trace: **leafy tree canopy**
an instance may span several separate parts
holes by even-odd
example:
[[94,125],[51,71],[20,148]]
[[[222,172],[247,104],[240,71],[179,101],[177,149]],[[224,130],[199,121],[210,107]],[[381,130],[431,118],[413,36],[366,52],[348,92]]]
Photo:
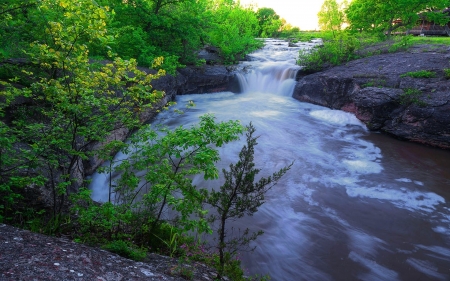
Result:
[[325,0],[321,7],[321,9],[318,13],[318,21],[320,29],[324,31],[331,31],[333,32],[341,30],[342,25],[345,21],[345,17],[344,8],[348,3],[345,1],[339,5],[336,0]]
[[387,1],[383,0],[353,0],[346,11],[348,20],[352,29],[359,30],[382,32],[387,32],[388,36],[393,31],[401,27],[410,27],[415,25],[419,19],[419,14],[429,15],[440,23],[448,22],[448,18],[446,19],[444,14],[438,12],[433,14],[433,11],[441,10],[450,6],[449,0],[391,0]]

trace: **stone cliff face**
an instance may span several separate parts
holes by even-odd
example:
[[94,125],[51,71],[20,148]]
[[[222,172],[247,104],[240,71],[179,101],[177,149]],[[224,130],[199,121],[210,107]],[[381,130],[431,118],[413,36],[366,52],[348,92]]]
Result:
[[[447,46],[417,46],[406,52],[391,54],[379,55],[353,61],[341,66],[335,67],[319,73],[308,75],[299,80],[294,90],[293,97],[299,100],[353,113],[372,130],[380,130],[399,138],[450,150],[450,82],[446,76],[445,69],[450,69],[450,53]],[[436,73],[434,78],[414,78],[402,76],[404,73],[426,70]]]

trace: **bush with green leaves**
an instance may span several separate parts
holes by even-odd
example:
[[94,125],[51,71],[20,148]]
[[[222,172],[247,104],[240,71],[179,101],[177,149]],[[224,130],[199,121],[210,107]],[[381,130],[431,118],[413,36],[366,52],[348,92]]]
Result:
[[443,69],[445,76],[446,79],[450,79],[450,69]]
[[389,52],[397,52],[406,50],[413,45],[413,39],[412,41],[413,35],[407,35],[403,36],[394,38],[394,44],[392,44],[389,48]]
[[211,10],[214,17],[214,21],[211,25],[211,29],[207,33],[209,40],[212,45],[219,47],[222,56],[227,64],[235,63],[244,58],[246,54],[259,48],[264,44],[260,41],[255,39],[258,31],[258,20],[254,12],[249,8],[242,8],[239,3],[222,1],[222,3]]
[[115,240],[106,244],[101,247],[109,251],[120,255],[121,256],[132,259],[133,260],[140,261],[144,259],[147,255],[147,250],[144,248],[138,248],[129,242],[126,242],[122,240]]
[[[119,238],[117,234],[130,235],[133,240],[142,243],[147,243],[153,232],[160,227],[162,222],[169,220],[175,227],[187,231],[194,230],[200,233],[211,231],[205,217],[206,212],[202,206],[206,191],[197,188],[193,184],[191,176],[203,173],[204,179],[214,179],[218,177],[218,171],[215,164],[219,159],[217,148],[233,140],[237,140],[243,129],[238,121],[232,121],[216,123],[212,115],[200,116],[200,123],[190,128],[179,127],[172,130],[165,128],[154,130],[149,127],[140,130],[130,138],[129,146],[121,150],[129,154],[128,158],[120,161],[116,165],[104,168],[104,172],[111,173],[120,173],[120,177],[111,183],[110,190],[113,194],[111,201],[100,205],[93,203],[86,190],[74,195],[72,200],[76,203],[72,210],[77,215],[80,231],[90,240],[94,239],[88,236]],[[167,209],[171,210],[172,216],[165,216]]]
[[314,72],[319,71],[328,66],[339,65],[356,58],[355,52],[360,46],[360,41],[356,38],[345,32],[340,32],[336,40],[324,41],[323,46],[319,46],[311,50],[300,50],[297,64],[303,67],[304,70]]
[[403,89],[403,94],[401,94],[400,99],[400,103],[404,105],[410,105],[412,104],[417,105],[422,107],[428,105],[420,98],[422,97],[422,93],[423,92],[418,89],[412,88],[405,88],[407,89]]

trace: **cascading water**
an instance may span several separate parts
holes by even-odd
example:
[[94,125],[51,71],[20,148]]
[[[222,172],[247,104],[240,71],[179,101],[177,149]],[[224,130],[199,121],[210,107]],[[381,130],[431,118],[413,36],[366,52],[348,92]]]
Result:
[[[251,61],[241,64],[244,73],[240,78],[244,90],[242,94],[227,92],[211,94],[178,96],[178,107],[182,109],[186,102],[193,100],[197,106],[186,110],[183,115],[167,112],[162,113],[156,122],[172,127],[197,123],[200,115],[212,112],[218,120],[240,119],[243,124],[253,122],[259,136],[254,162],[262,171],[260,176],[266,176],[295,160],[293,167],[278,184],[268,192],[265,203],[253,217],[245,217],[232,224],[234,228],[261,230],[265,232],[253,245],[257,247],[254,253],[241,253],[243,264],[249,274],[269,274],[275,281],[308,280],[450,280],[450,153],[392,139],[380,134],[368,132],[363,124],[350,114],[296,101],[291,97],[296,69],[295,58],[299,48],[310,48],[313,44],[305,44],[292,48],[282,41],[270,40],[263,49],[250,56]],[[221,148],[221,160],[218,164],[220,169],[236,161],[243,140]],[[92,187],[97,200],[105,199],[107,180],[96,174]],[[212,188],[220,186],[222,180],[206,181],[200,175],[193,180],[197,186]]]

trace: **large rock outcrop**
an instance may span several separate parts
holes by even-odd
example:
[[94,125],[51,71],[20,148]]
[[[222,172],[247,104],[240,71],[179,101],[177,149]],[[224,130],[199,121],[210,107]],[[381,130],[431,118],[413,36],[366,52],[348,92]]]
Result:
[[[369,129],[382,131],[403,139],[450,150],[450,81],[445,70],[450,68],[450,52],[447,46],[440,46],[424,45],[412,47],[408,52],[378,55],[352,61],[344,65],[332,68],[325,71],[305,76],[298,81],[294,90],[293,97],[299,100],[354,113],[356,117],[365,123]],[[402,75],[411,72],[422,71],[427,70],[435,73],[435,78],[413,78]]]

